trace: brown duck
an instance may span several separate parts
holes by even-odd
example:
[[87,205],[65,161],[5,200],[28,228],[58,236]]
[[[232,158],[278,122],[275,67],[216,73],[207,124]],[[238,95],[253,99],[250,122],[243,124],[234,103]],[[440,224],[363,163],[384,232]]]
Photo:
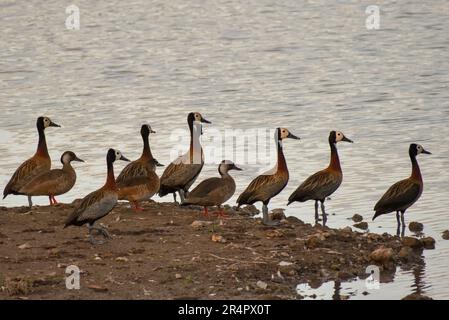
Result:
[[353,141],[347,138],[342,132],[336,131],[331,131],[329,137],[329,143],[331,152],[330,163],[327,168],[314,174],[305,180],[291,195],[288,200],[288,205],[296,201],[301,202],[305,202],[309,200],[315,200],[315,219],[317,223],[319,218],[318,213],[318,202],[321,202],[321,208],[323,219],[323,224],[325,224],[327,220],[324,203],[327,197],[333,194],[338,189],[342,182],[343,176],[336,144],[342,141],[353,143]]
[[[51,161],[46,144],[45,129],[49,127],[61,127],[53,122],[47,117],[39,117],[37,120],[36,125],[39,137],[38,145],[36,153],[29,159],[22,163],[14,173],[3,192],[3,200],[10,194],[16,195],[19,194],[19,190],[28,182],[36,176],[51,169]],[[31,196],[28,196],[28,202],[30,207],[32,207],[32,201]]]
[[117,203],[118,199],[118,189],[116,183],[114,174],[113,163],[117,160],[130,161],[122,155],[120,151],[112,149],[109,149],[107,155],[107,177],[105,185],[101,188],[91,193],[84,197],[79,205],[67,219],[64,228],[65,228],[71,225],[80,226],[87,224],[89,230],[90,240],[91,244],[98,244],[102,243],[95,240],[92,233],[94,230],[98,232],[106,239],[110,237],[107,231],[104,227],[94,227],[94,223],[111,212]]
[[283,151],[282,141],[287,138],[297,139],[301,139],[292,134],[285,128],[276,128],[275,139],[277,146],[277,163],[276,167],[265,174],[259,176],[252,181],[246,189],[239,197],[237,200],[238,207],[244,204],[253,204],[259,201],[263,202],[263,223],[267,225],[274,225],[278,224],[268,218],[268,205],[271,199],[281,192],[287,184],[289,179],[289,173]]
[[160,181],[158,176],[155,171],[157,166],[162,166],[157,160],[153,158],[149,144],[149,137],[150,133],[155,133],[147,123],[141,126],[141,134],[143,141],[143,151],[140,158],[130,163],[125,167],[117,178],[116,181],[119,191],[118,192],[118,199],[130,201],[134,204],[134,208],[135,212],[144,210],[139,205],[139,201],[149,200],[154,194],[158,192],[160,185]]
[[161,198],[169,193],[173,193],[175,203],[176,201],[176,192],[178,192],[181,199],[181,203],[183,202],[190,186],[195,182],[203,167],[204,163],[204,157],[203,150],[200,143],[200,137],[202,134],[202,123],[212,123],[207,120],[198,112],[193,112],[188,115],[187,120],[190,132],[190,144],[189,151],[185,154],[179,157],[168,166],[161,177],[159,195]]
[[398,223],[397,234],[399,235],[400,226],[402,221],[402,234],[404,233],[405,229],[404,215],[407,209],[411,207],[420,197],[423,191],[423,180],[419,165],[416,157],[420,154],[432,154],[427,151],[419,144],[411,144],[409,148],[409,154],[412,165],[412,169],[411,176],[392,185],[375,206],[374,211],[376,212],[371,220],[375,220],[378,216],[396,211],[397,225]]
[[203,181],[190,192],[185,200],[181,205],[199,205],[204,207],[204,214],[208,216],[208,206],[218,206],[220,216],[224,216],[223,209],[221,205],[230,199],[236,191],[236,185],[234,180],[229,173],[230,170],[236,170],[240,171],[242,170],[231,161],[223,160],[218,167],[218,171],[221,177],[209,178]]
[[76,173],[71,164],[72,161],[85,162],[79,158],[72,151],[65,151],[61,157],[61,162],[63,165],[62,169],[54,169],[43,173],[35,177],[20,189],[18,193],[29,196],[48,196],[50,201],[50,205],[57,204],[55,197],[56,196],[64,194],[71,190],[76,181]]

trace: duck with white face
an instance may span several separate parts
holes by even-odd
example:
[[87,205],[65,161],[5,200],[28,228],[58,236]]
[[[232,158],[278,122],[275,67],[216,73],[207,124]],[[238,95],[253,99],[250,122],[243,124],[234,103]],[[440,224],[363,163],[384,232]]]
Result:
[[411,144],[409,148],[409,155],[412,165],[412,171],[410,177],[393,184],[376,204],[374,209],[375,213],[372,219],[374,221],[378,216],[394,212],[396,212],[397,224],[397,235],[400,236],[400,229],[402,224],[402,236],[404,236],[405,230],[405,226],[404,215],[407,209],[411,207],[415,203],[416,203],[422,194],[424,184],[420,168],[416,157],[421,154],[425,154],[430,155],[431,153],[418,144]]
[[103,187],[89,194],[83,198],[79,205],[67,219],[64,228],[65,228],[71,225],[80,226],[87,224],[89,230],[90,240],[91,244],[99,244],[103,243],[95,240],[92,232],[95,231],[99,232],[105,239],[109,239],[110,235],[104,227],[94,227],[94,223],[111,212],[117,203],[118,199],[118,190],[115,179],[113,165],[115,161],[120,160],[130,162],[127,158],[123,156],[119,150],[109,149],[106,157],[107,167],[107,177],[106,182]]
[[72,189],[76,181],[76,173],[71,164],[72,161],[79,162],[85,162],[79,158],[73,151],[65,151],[61,157],[61,162],[64,166],[60,169],[53,169],[39,175],[32,179],[19,190],[19,193],[28,196],[49,196],[50,205],[54,205],[58,203],[55,197],[66,193]]
[[300,138],[291,133],[287,128],[277,128],[275,132],[275,140],[277,147],[277,162],[275,167],[271,170],[257,177],[253,180],[239,197],[237,200],[238,207],[239,207],[245,204],[251,205],[260,201],[263,205],[262,209],[263,215],[263,223],[270,226],[277,225],[277,222],[270,220],[268,213],[268,205],[271,199],[280,193],[287,185],[289,178],[289,173],[286,160],[284,155],[282,142],[287,139],[292,139],[299,140]]
[[224,160],[219,164],[218,170],[220,177],[209,178],[203,181],[190,192],[185,200],[181,205],[185,206],[188,205],[198,205],[204,207],[204,215],[208,217],[208,206],[217,206],[219,210],[218,215],[222,217],[225,217],[222,206],[221,205],[230,199],[234,195],[236,188],[235,181],[229,173],[229,171],[234,170],[241,171],[242,169],[237,166],[230,160]]
[[200,138],[203,133],[203,124],[205,123],[210,124],[211,122],[207,120],[198,112],[192,112],[188,114],[187,121],[190,133],[190,144],[188,152],[182,155],[169,164],[161,176],[160,183],[159,196],[162,197],[172,192],[174,198],[174,202],[177,203],[176,198],[176,192],[178,192],[181,199],[181,203],[184,202],[187,193],[199,175],[204,165],[204,155],[200,140]]
[[318,210],[319,202],[321,202],[322,220],[324,226],[327,220],[327,216],[324,204],[325,200],[335,192],[340,186],[343,180],[343,174],[336,145],[340,142],[354,143],[340,131],[331,131],[328,140],[331,152],[330,161],[329,166],[325,169],[318,172],[312,175],[303,182],[290,196],[288,200],[288,205],[294,202],[305,202],[311,200],[315,200],[315,222],[318,223],[319,219]]
[[[3,192],[3,200],[10,194],[17,195],[22,194],[18,191],[30,181],[37,176],[51,169],[51,159],[47,147],[45,132],[45,129],[51,127],[61,127],[52,121],[49,117],[41,116],[36,120],[36,125],[39,137],[36,153],[30,158],[21,164],[11,177]],[[27,196],[30,209],[33,205],[31,196]]]

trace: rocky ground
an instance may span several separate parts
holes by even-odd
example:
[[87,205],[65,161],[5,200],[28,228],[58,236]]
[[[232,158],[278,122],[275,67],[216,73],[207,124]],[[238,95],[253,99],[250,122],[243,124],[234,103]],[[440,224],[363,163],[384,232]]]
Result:
[[[100,221],[107,227],[113,238],[105,244],[94,246],[88,243],[87,227],[71,227],[63,229],[64,220],[74,208],[74,204],[27,208],[0,208],[0,299],[286,299],[303,299],[295,290],[297,284],[308,282],[313,289],[330,280],[347,281],[357,277],[366,278],[365,270],[368,265],[376,264],[381,267],[382,281],[387,281],[394,273],[397,266],[407,267],[417,262],[423,248],[433,248],[433,239],[400,238],[386,234],[382,235],[352,231],[350,227],[338,230],[320,226],[312,226],[292,217],[285,219],[279,210],[275,217],[282,220],[279,227],[264,226],[260,219],[251,217],[258,211],[252,206],[237,212],[228,207],[229,218],[203,217],[201,208],[186,208],[167,203],[150,202],[142,205],[146,211],[139,213],[132,211],[127,204],[119,204],[113,212]],[[81,270],[80,290],[67,290],[66,285],[66,268],[73,264]]]

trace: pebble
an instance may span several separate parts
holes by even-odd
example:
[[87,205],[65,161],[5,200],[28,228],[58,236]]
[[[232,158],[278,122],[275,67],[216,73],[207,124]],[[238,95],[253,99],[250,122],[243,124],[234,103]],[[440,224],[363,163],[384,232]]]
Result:
[[175,273],[175,278],[178,279],[182,279],[182,275],[178,273],[176,275]]
[[363,230],[367,230],[368,228],[368,223],[366,222],[360,222],[353,225],[353,226],[359,229]]
[[354,214],[354,216],[352,218],[353,221],[357,223],[361,222],[363,221],[363,217],[362,216],[358,214]]
[[442,233],[442,238],[445,240],[449,240],[449,230],[447,230]]
[[266,290],[268,286],[267,283],[259,280],[260,281],[257,281],[256,285],[258,286],[256,287],[262,288],[260,289]]
[[409,230],[413,232],[422,232],[424,228],[423,224],[418,222],[410,222],[409,226]]
[[26,243],[24,244],[23,244],[17,247],[21,250],[28,249],[32,247],[27,243]]
[[211,239],[213,242],[222,243],[226,243],[227,241],[223,236],[215,234],[213,234]]
[[422,238],[421,241],[422,244],[425,249],[435,249],[435,239],[434,239],[431,237],[424,237],[426,238]]
[[370,259],[376,262],[378,262],[384,264],[392,260],[393,255],[393,251],[391,248],[381,247],[372,252],[370,255]]
[[408,247],[414,248],[414,249],[423,247],[422,246],[422,244],[417,238],[411,237],[404,237],[402,240],[402,245]]
[[129,260],[128,258],[124,257],[117,257],[115,260],[118,262],[128,262]]
[[197,220],[192,222],[191,227],[196,228],[194,229],[199,229],[204,227],[207,226],[211,225],[213,223],[210,221],[203,221]]

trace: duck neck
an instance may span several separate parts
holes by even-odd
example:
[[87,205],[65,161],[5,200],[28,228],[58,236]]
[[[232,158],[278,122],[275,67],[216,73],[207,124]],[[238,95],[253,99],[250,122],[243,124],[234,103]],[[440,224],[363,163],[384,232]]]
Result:
[[197,125],[196,125],[192,122],[193,123],[189,123],[190,135],[190,146],[189,150],[190,164],[198,164],[202,163],[202,158],[203,152],[202,147],[200,141],[201,131],[202,129],[201,124]]
[[153,159],[153,158],[150,147],[149,142],[149,137],[148,135],[144,135],[142,136],[143,142],[143,149],[141,157],[142,159],[146,159],[150,160]]
[[340,161],[337,148],[335,143],[331,142],[329,142],[331,153],[329,168],[336,171],[341,172],[342,172]]
[[39,137],[38,145],[36,153],[36,155],[47,157],[49,157],[48,149],[47,148],[46,139],[45,135],[44,128],[38,127],[38,131]]
[[410,154],[410,156],[412,164],[412,171],[411,178],[417,181],[423,182],[422,181],[422,177],[420,168],[418,162],[416,158],[416,155],[412,154]]
[[113,162],[111,161],[107,161],[107,178],[105,186],[110,189],[117,189],[115,179],[113,166]]
[[74,168],[72,166],[70,162],[68,163],[64,163],[63,166],[62,170],[66,172],[74,172]]
[[282,140],[278,138],[276,139],[277,147],[277,172],[284,172],[288,173],[288,170],[286,161],[283,150]]

